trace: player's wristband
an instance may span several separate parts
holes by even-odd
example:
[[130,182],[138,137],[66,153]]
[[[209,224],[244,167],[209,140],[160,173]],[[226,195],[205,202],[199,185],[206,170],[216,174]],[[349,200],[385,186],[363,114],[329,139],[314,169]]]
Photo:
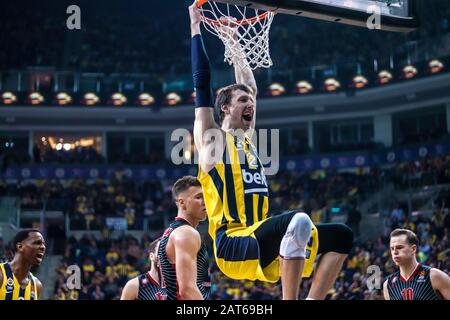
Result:
[[196,93],[195,103],[195,107],[213,107],[212,94],[212,90],[210,84],[211,80],[209,60],[205,50],[202,38],[200,34],[192,37],[191,42],[191,51],[192,73],[194,86]]

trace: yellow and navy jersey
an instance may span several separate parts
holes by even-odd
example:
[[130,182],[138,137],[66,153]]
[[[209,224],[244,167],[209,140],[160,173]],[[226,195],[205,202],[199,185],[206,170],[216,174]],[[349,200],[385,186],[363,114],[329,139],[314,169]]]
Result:
[[247,228],[267,218],[269,208],[268,201],[269,191],[266,177],[264,173],[264,169],[258,157],[255,147],[250,142],[248,138],[243,141],[229,133],[226,133],[226,147],[221,161],[214,166],[208,173],[204,172],[199,168],[198,178],[202,185],[204,198],[209,220],[209,232],[212,238],[215,239],[218,231],[235,231]]
[[36,279],[30,271],[28,277],[28,282],[26,286],[22,288],[16,277],[15,277],[9,264],[10,263],[2,263],[0,266],[0,270],[4,279],[0,288],[0,300],[38,300],[38,292],[37,288]]
[[[260,245],[256,239],[255,232],[268,219],[269,203],[269,193],[267,181],[262,164],[259,159],[255,148],[247,138],[243,141],[229,133],[226,133],[226,144],[224,153],[221,160],[207,173],[199,169],[198,179],[202,186],[203,194],[209,222],[209,233],[213,240],[215,257],[217,265],[222,272],[230,278],[237,279],[259,280],[273,282],[278,281],[280,276],[278,256],[268,266],[263,268],[260,263]],[[313,269],[318,246],[318,234],[315,225],[312,231],[311,239],[307,248],[307,256],[303,275],[309,278]]]

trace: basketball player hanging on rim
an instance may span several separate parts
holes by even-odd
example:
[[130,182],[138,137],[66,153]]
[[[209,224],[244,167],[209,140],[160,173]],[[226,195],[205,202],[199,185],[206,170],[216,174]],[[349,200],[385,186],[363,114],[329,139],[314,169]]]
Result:
[[209,300],[211,283],[210,284],[209,261],[206,246],[202,240],[200,234],[196,229],[200,221],[206,220],[207,215],[201,185],[197,178],[192,176],[185,176],[174,183],[172,190],[172,194],[178,209],[178,213],[175,219],[165,231],[161,239],[158,251],[158,257],[162,300]]
[[[309,277],[312,273],[316,255],[321,254],[314,276],[312,285],[307,299],[324,299],[338,276],[343,263],[352,246],[353,234],[349,228],[341,224],[325,224],[314,226],[308,215],[300,211],[290,211],[268,218],[268,186],[264,171],[255,149],[250,141],[250,135],[255,127],[257,86],[253,74],[246,61],[238,61],[239,57],[235,56],[233,63],[237,83],[220,89],[216,98],[215,107],[220,115],[220,128],[214,119],[214,108],[210,84],[210,69],[200,30],[201,14],[195,2],[189,9],[191,24],[192,58],[193,83],[196,91],[195,108],[194,139],[199,155],[199,171],[198,178],[202,185],[209,222],[209,232],[213,240],[215,258],[218,266],[225,275],[231,278],[276,282],[281,278],[283,299],[293,300],[298,298],[300,284],[302,276]],[[213,140],[207,135],[212,132],[218,133]],[[245,159],[243,163],[237,163],[229,159]],[[244,135],[234,134],[239,131],[247,133]]]
[[43,290],[42,284],[30,271],[32,268],[40,265],[44,256],[46,248],[44,238],[38,229],[25,229],[18,232],[13,240],[14,259],[10,262],[0,264],[0,300],[38,300]]
[[419,242],[418,237],[412,231],[404,229],[395,229],[390,236],[390,249],[392,258],[394,262],[399,268],[399,270],[390,275],[384,283],[383,288],[384,298],[387,300],[439,300],[441,299],[450,300],[450,276],[438,269],[423,265],[417,261],[416,257],[417,249]]
[[159,278],[157,263],[157,256],[160,238],[150,243],[148,250],[149,254],[150,270],[145,273],[138,276],[128,281],[125,286],[122,292],[121,300],[161,300]]

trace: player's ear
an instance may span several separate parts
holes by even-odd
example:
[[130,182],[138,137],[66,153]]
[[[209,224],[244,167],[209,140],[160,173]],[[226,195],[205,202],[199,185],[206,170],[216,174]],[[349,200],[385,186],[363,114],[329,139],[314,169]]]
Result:
[[177,202],[178,206],[184,209],[185,209],[185,203],[186,203],[184,199],[180,197],[180,198],[177,199]]
[[16,252],[18,252],[22,250],[23,246],[24,245],[20,242],[19,241],[16,245]]
[[225,104],[221,106],[221,108],[222,112],[226,115],[227,114],[229,114],[229,105]]

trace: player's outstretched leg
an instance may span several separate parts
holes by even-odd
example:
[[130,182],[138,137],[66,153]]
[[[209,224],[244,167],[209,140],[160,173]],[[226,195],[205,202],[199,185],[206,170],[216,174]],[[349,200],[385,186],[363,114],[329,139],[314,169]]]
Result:
[[343,224],[337,224],[331,223],[327,224],[317,225],[319,236],[319,248],[318,253],[322,254],[315,272],[312,285],[308,295],[307,299],[312,300],[323,300],[334,283],[340,272],[343,264],[352,247],[353,241],[353,233],[350,228]]

